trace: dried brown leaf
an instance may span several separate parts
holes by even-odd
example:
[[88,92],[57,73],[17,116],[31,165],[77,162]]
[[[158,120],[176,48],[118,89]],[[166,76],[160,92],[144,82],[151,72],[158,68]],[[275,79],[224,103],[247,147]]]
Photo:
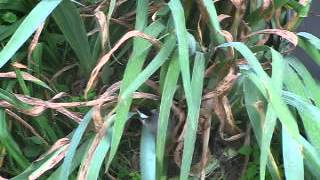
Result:
[[44,27],[44,23],[42,23],[37,29],[35,34],[28,48],[28,61],[31,61],[32,60],[31,56],[32,58],[32,53],[36,47],[37,44],[39,40],[40,35]]
[[241,9],[244,2],[244,0],[230,0],[234,6],[238,9]]
[[46,153],[42,155],[36,160],[34,161],[36,162],[41,160],[47,156],[48,155],[60,148],[70,143],[70,140],[67,138],[62,138],[58,140],[50,147],[50,148]]
[[95,16],[99,25],[101,35],[101,39],[102,49],[105,50],[105,45],[108,39],[108,27],[106,15],[101,11],[100,10],[95,12]]
[[25,65],[21,63],[17,62],[13,62],[11,65],[15,68],[20,69],[27,69],[29,68]]
[[272,3],[272,0],[263,0],[262,10],[264,11],[265,10],[269,8]]
[[[58,102],[45,101],[37,98],[16,94],[14,94],[19,100],[32,106],[34,106],[29,110],[27,110],[17,109],[21,112],[31,116],[38,116],[43,113],[46,109],[53,109],[59,112],[76,121],[76,122],[80,122],[81,121],[81,117],[80,117],[75,113],[71,111],[66,109],[67,108],[76,107],[95,106],[103,104],[109,102],[115,101],[119,98],[116,96],[111,96],[105,95],[101,96],[97,99],[89,101],[79,102],[66,102],[56,103]],[[155,95],[147,93],[138,92],[134,92],[132,97],[135,99],[148,99],[157,100],[160,98],[156,95]],[[0,106],[6,108],[16,108],[16,107],[9,103],[3,100],[0,100]],[[118,82],[117,87],[119,84]]]
[[290,31],[281,29],[265,29],[260,31],[254,32],[252,33],[247,36],[247,38],[253,36],[253,35],[262,34],[274,34],[279,36],[287,40],[293,44],[295,46],[297,46],[298,42],[298,38],[296,34]]
[[218,15],[218,21],[220,22],[228,18],[232,17],[232,16],[225,14],[222,14]]
[[41,170],[37,171],[36,173],[32,173],[28,178],[28,180],[35,180],[37,179],[43,174],[54,167],[64,158],[69,146],[69,144],[66,145],[62,147],[63,149],[57,156],[49,161],[49,165],[48,163],[47,166],[42,167]]
[[[27,81],[38,82],[42,82],[41,80],[37,78],[26,72],[22,72],[22,78]],[[16,73],[14,72],[6,72],[4,73],[0,73],[0,78],[17,78],[16,75]]]
[[104,65],[108,62],[111,56],[124,42],[133,37],[140,37],[149,41],[153,44],[159,47],[161,43],[156,39],[142,32],[135,30],[134,31],[130,31],[125,34],[107,54],[102,57],[91,73],[91,75],[86,87],[85,92],[85,97],[87,94],[94,85],[94,84],[97,80],[99,74]]

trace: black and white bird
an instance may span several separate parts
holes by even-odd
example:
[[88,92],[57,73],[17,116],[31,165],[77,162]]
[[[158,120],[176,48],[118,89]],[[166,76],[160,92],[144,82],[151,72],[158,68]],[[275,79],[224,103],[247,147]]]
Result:
[[137,108],[136,110],[140,117],[141,118],[139,118],[142,124],[146,127],[155,135],[157,134],[158,125],[159,113],[157,109],[153,109],[151,110],[144,108]]

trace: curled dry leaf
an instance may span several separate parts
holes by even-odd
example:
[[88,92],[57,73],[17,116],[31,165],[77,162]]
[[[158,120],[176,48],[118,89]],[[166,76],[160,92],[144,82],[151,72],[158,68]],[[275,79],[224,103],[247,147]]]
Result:
[[[203,100],[209,101],[207,100],[212,98],[212,102],[213,108],[212,108],[217,116],[220,122],[219,128],[219,132],[222,139],[229,141],[235,140],[241,137],[242,137],[243,134],[237,134],[240,130],[236,127],[231,110],[231,108],[228,102],[227,98],[227,94],[231,89],[239,76],[235,74],[235,71],[233,67],[231,67],[227,75],[224,79],[220,81],[214,91],[212,91],[204,95]],[[231,135],[231,137],[225,138],[224,135],[224,131],[226,131],[228,135]]]
[[108,27],[106,15],[101,11],[96,11],[95,14],[95,16],[99,25],[101,36],[102,49],[105,50],[105,45],[108,39]]
[[244,0],[230,0],[234,6],[238,9],[241,9],[244,2]]
[[[220,31],[220,32],[224,37],[227,42],[233,42],[233,37],[231,33],[227,31],[223,30]],[[229,47],[228,50],[228,58],[230,58],[234,57],[234,49],[231,47]]]
[[67,138],[62,138],[58,140],[50,147],[50,148],[46,153],[42,155],[36,160],[34,161],[36,162],[41,160],[47,156],[48,155],[60,148],[70,143],[70,140]]
[[13,62],[11,65],[15,68],[20,69],[27,69],[29,68],[25,65],[21,63],[17,62]]
[[[26,72],[22,72],[22,78],[27,81],[38,82],[44,83],[39,79]],[[4,73],[0,73],[0,78],[17,78],[16,75],[16,73],[14,72],[6,72]]]
[[248,38],[255,35],[260,34],[274,34],[279,36],[287,40],[293,44],[295,46],[297,46],[298,42],[298,38],[296,34],[292,32],[287,30],[277,29],[265,29],[260,31],[254,32],[252,33],[247,36],[246,38]]
[[85,92],[85,96],[87,96],[87,94],[94,85],[94,82],[96,82],[99,74],[104,65],[108,62],[111,56],[124,42],[133,37],[140,37],[149,41],[153,44],[159,47],[161,43],[156,39],[142,32],[135,30],[134,31],[130,31],[125,34],[116,44],[107,54],[102,57],[91,73],[91,75],[86,87]]
[[222,14],[218,15],[218,21],[220,22],[226,19],[232,17],[229,15],[225,14]]
[[32,53],[36,47],[37,44],[39,40],[40,35],[44,27],[44,23],[42,23],[37,29],[35,34],[28,48],[28,61],[31,61],[32,60],[31,55],[32,57]]
[[271,0],[263,0],[262,9],[263,11],[269,8],[272,2]]
[[[114,95],[109,97],[106,93],[104,96],[101,96],[97,99],[89,101],[79,102],[66,102],[56,103],[58,102],[45,101],[40,99],[22,95],[16,94],[14,94],[19,100],[32,106],[33,106],[31,109],[27,110],[17,109],[21,112],[31,116],[38,116],[43,113],[46,109],[53,109],[63,114],[79,123],[81,121],[81,117],[75,113],[65,108],[78,107],[91,106],[95,106],[110,102],[116,101],[119,97]],[[160,98],[156,95],[147,93],[138,92],[134,92],[132,97],[135,99],[148,99],[157,100]],[[9,108],[16,108],[15,106],[3,100],[0,100],[0,107]],[[113,90],[118,89],[114,87],[113,86]],[[117,87],[119,84],[118,82]]]
[[64,158],[69,146],[69,144],[62,146],[61,148],[61,152],[60,152],[53,158],[46,162],[46,166],[40,167],[42,168],[37,171],[33,172],[28,178],[28,180],[35,180],[37,179],[43,174],[54,167]]

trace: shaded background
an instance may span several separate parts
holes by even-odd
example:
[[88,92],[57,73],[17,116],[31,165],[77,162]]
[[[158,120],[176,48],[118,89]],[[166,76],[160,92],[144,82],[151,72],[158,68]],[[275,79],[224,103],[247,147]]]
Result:
[[[304,22],[301,24],[297,31],[298,32],[299,32],[303,31],[308,32],[320,38],[320,0],[313,0],[310,13],[309,12],[309,17],[305,18]],[[310,70],[314,77],[315,77],[320,80],[320,66],[313,61],[309,56],[304,53],[301,49],[297,48],[293,54],[301,60],[307,67]]]

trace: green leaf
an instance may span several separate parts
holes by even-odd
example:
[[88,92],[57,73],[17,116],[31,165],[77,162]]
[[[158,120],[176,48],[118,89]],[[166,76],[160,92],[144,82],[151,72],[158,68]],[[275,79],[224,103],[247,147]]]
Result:
[[92,110],[93,112],[92,108],[89,112],[87,112],[83,119],[80,123],[78,127],[76,129],[72,137],[68,151],[66,154],[65,158],[61,166],[62,169],[60,173],[59,180],[63,180],[68,179],[69,176],[71,172],[72,161],[73,161],[77,148],[79,145],[82,137],[88,125],[91,120],[92,116]]
[[4,109],[0,108],[0,140],[1,144],[5,147],[8,152],[13,158],[17,163],[20,168],[23,169],[27,168],[29,164],[28,160],[24,156],[20,149],[18,145],[12,137],[8,130],[7,119]]
[[305,50],[306,53],[319,65],[320,65],[320,39],[313,35],[309,33],[304,32],[300,32],[296,34],[299,36],[299,41],[298,43],[299,47],[300,47]]
[[[256,137],[257,141],[261,148],[262,132],[262,127],[261,125],[264,120],[269,117],[264,117],[264,109],[258,108],[259,106],[260,108],[260,103],[264,103],[262,104],[265,105],[265,100],[262,95],[259,91],[249,79],[245,79],[244,82],[243,88],[245,100],[245,106],[248,113],[251,124],[253,128],[252,128]],[[279,169],[272,155],[269,150],[268,155],[268,157],[267,166],[273,178],[273,179],[277,179],[280,180],[281,178]],[[264,125],[271,128],[273,124],[269,125]],[[265,178],[261,175],[265,172],[261,172],[261,174],[260,178]],[[265,168],[263,167],[259,167],[263,170]],[[265,116],[271,116],[272,114],[268,115],[268,114]],[[259,158],[262,158],[261,154]],[[263,166],[263,163],[259,165]],[[263,158],[261,161],[264,162]],[[269,113],[273,111],[268,111]],[[265,123],[269,123],[271,122],[267,122]]]
[[188,179],[189,174],[192,161],[193,154],[195,146],[196,136],[197,132],[199,115],[200,111],[200,107],[202,98],[203,85],[205,70],[205,63],[204,54],[199,52],[197,52],[195,57],[194,64],[192,79],[191,83],[192,91],[192,101],[193,103],[191,107],[190,105],[188,109],[187,122],[187,126],[184,143],[182,162],[181,167],[180,178],[183,179]]
[[96,62],[93,58],[91,54],[90,48],[84,24],[80,16],[78,9],[74,6],[72,2],[68,0],[64,0],[57,8],[53,13],[53,17],[56,23],[60,29],[63,33],[66,39],[77,56],[83,72],[85,76],[89,76],[92,69]]
[[286,57],[285,60],[294,70],[299,76],[299,77],[302,81],[305,87],[304,90],[306,91],[304,91],[308,96],[308,97],[312,99],[317,107],[320,108],[320,87],[316,81],[312,76],[305,66],[302,64],[300,60],[299,60],[295,57],[289,56],[291,57]]
[[[313,105],[309,100],[302,96],[299,96],[299,94],[295,94],[290,92],[284,91],[283,92],[283,97],[285,101],[285,102],[294,107],[297,109],[302,119],[302,120],[306,134],[312,145],[320,152],[320,142],[318,137],[320,136],[320,109]],[[299,92],[294,91],[294,92],[299,93]]]
[[[99,173],[101,168],[104,161],[104,158],[108,152],[110,147],[112,136],[113,128],[109,128],[107,132],[103,137],[97,148],[92,156],[92,159],[89,165],[87,166],[89,167],[87,175],[85,178],[86,179],[94,180],[98,179]],[[115,117],[110,117],[113,118]],[[85,157],[84,159],[86,159]],[[84,160],[83,162],[85,162]]]
[[283,150],[282,150],[284,165],[286,179],[295,180],[299,180],[304,179],[304,169],[303,158],[302,153],[300,149],[301,145],[288,134],[284,128],[282,131],[282,144]]
[[45,20],[61,1],[62,0],[41,0],[36,6],[28,15],[21,24],[17,30],[10,39],[9,41],[0,53],[0,68],[2,68],[16,52],[27,40],[32,34]]
[[258,89],[264,89],[268,92],[267,93],[265,98],[269,101],[274,110],[277,115],[283,126],[290,134],[293,138],[297,140],[299,136],[299,130],[294,118],[287,106],[283,101],[281,97],[281,93],[277,92],[274,88],[269,76],[267,74],[263,69],[258,60],[250,50],[247,46],[242,43],[238,42],[235,42],[231,43],[227,43],[220,46],[218,47],[226,47],[231,46],[233,47],[241,53],[243,57],[247,60],[249,65],[253,70],[253,71],[257,74],[252,76],[257,76],[257,78],[260,82],[262,88]]
[[171,0],[168,5],[171,10],[174,21],[175,28],[179,46],[178,45],[179,61],[182,77],[184,90],[188,107],[191,107],[192,101],[192,94],[191,90],[190,73],[189,57],[188,38],[188,33],[187,33],[183,8],[179,0]]
[[133,92],[137,90],[152,74],[155,73],[168,58],[172,52],[176,45],[176,40],[175,36],[171,36],[173,35],[169,36],[163,46],[159,52],[156,56],[146,68],[140,73],[139,74],[122,94],[121,97],[123,99],[127,99],[129,95],[130,96],[131,96]]
[[157,158],[157,165],[156,163],[157,171],[157,179],[166,179],[166,174],[164,174],[164,162],[165,150],[167,134],[163,132],[168,132],[168,126],[170,114],[171,106],[172,108],[173,98],[176,91],[177,83],[179,76],[180,73],[178,57],[176,52],[172,58],[170,62],[164,82],[164,83],[161,100],[158,123],[157,138],[156,142],[157,142],[156,148]]
[[[147,56],[151,46],[150,42],[140,38],[135,38],[134,41],[133,52],[127,64],[124,75],[120,90],[120,96],[119,101],[117,106],[116,119],[114,127],[114,133],[112,137],[112,141],[110,153],[108,161],[107,166],[109,166],[115,155],[117,151],[123,132],[124,127],[132,100],[131,97],[124,99],[121,98],[123,92],[124,92],[134,79],[140,72]],[[149,4],[142,0],[144,3],[137,1],[138,4],[136,28],[142,29],[146,22],[139,22],[147,20],[145,18],[139,19],[137,18],[141,16],[147,17],[147,8],[139,6],[146,6]],[[144,29],[144,33],[155,37],[159,35],[163,31],[164,27],[159,21],[156,21]],[[139,14],[143,13],[144,15]]]
[[2,99],[8,102],[16,107],[16,108],[24,110],[28,110],[32,107],[30,105],[23,102],[18,99],[15,95],[0,88],[0,99]]
[[[262,129],[261,145],[260,164],[260,179],[263,180],[265,179],[265,168],[267,164],[268,158],[269,153],[270,155],[270,146],[272,138],[273,133],[275,128],[277,117],[269,102],[267,108],[267,110],[265,118],[264,123],[262,123],[263,128]],[[274,87],[278,93],[281,93],[281,91],[283,84],[285,65],[284,60],[280,53],[276,51],[272,48],[270,48],[270,50],[272,57],[272,75],[271,79],[274,85]],[[277,175],[273,173],[274,174],[273,176]]]
[[1,17],[3,21],[10,23],[13,23],[17,21],[17,17],[14,13],[10,12],[6,12],[6,13],[1,16],[3,17]]
[[218,17],[215,6],[214,7],[214,2],[210,0],[203,0],[203,3],[209,15],[210,22],[216,32],[220,32],[221,30],[220,24],[218,18]]
[[[70,172],[73,172],[79,165],[83,159],[84,157],[88,152],[89,147],[91,144],[93,140],[94,136],[91,136],[82,143],[75,154],[74,158],[73,159],[72,164],[70,168]],[[48,179],[49,180],[54,180],[58,179],[62,171],[62,166],[58,166],[60,167],[58,168],[52,173]]]

